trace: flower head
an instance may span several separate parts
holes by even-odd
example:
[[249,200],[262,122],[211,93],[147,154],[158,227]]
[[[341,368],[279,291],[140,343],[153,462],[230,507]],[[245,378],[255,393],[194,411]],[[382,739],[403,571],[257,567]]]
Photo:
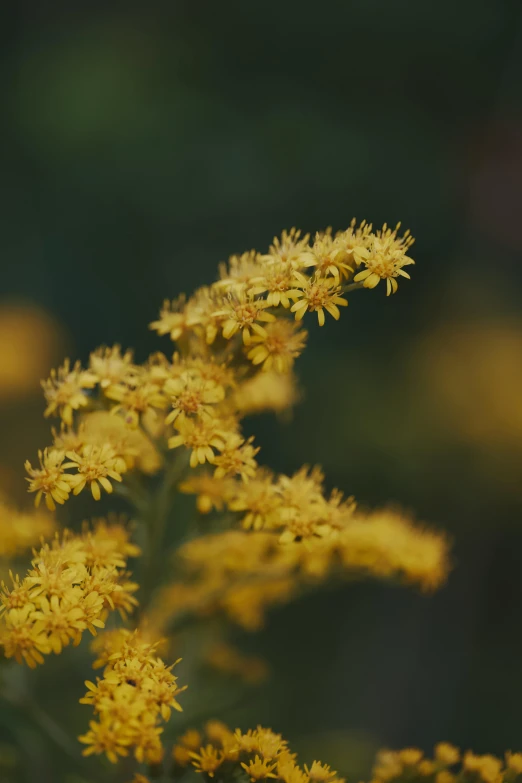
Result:
[[215,478],[238,475],[246,482],[255,475],[257,464],[255,457],[260,448],[252,446],[253,437],[246,440],[238,434],[234,433],[229,433],[226,438],[219,454],[215,456],[213,461],[216,467],[214,474]]
[[342,234],[338,237],[332,237],[331,228],[324,232],[318,232],[315,237],[312,249],[312,256],[305,264],[306,267],[315,267],[317,274],[321,277],[333,276],[338,281],[347,278],[354,268],[349,264],[350,258],[350,254],[343,239]]
[[65,473],[65,467],[64,463],[65,453],[61,450],[55,449],[38,451],[40,467],[34,469],[28,459],[25,463],[25,468],[29,476],[29,485],[28,492],[36,492],[35,504],[38,508],[43,494],[45,498],[46,505],[49,510],[55,510],[57,504],[64,504],[68,498],[72,488],[70,474]]
[[280,373],[286,373],[290,371],[296,358],[301,354],[304,349],[308,335],[306,331],[300,328],[293,322],[287,319],[278,319],[265,326],[265,334],[254,334],[251,339],[251,347],[246,354],[255,366],[261,364],[264,371],[274,370]]
[[176,299],[171,301],[165,300],[161,309],[159,319],[150,324],[150,329],[156,331],[160,336],[169,334],[171,340],[176,341],[180,339],[188,329],[187,322],[187,314],[185,308],[187,298],[183,295]]
[[199,513],[206,514],[214,509],[218,511],[223,511],[226,501],[234,492],[235,482],[229,478],[216,478],[208,472],[203,472],[196,475],[191,475],[186,481],[181,484],[179,488],[182,493],[198,495],[196,502]]
[[[121,528],[112,536],[110,525],[95,525],[92,532],[86,528],[81,536],[75,536],[67,532],[35,552],[31,568],[22,580],[13,577],[13,587],[10,591],[3,583],[0,592],[0,642],[7,657],[15,657],[19,662],[23,660],[31,667],[43,662],[43,656],[53,652],[57,654],[71,642],[78,644],[85,629],[93,634],[104,625],[103,618],[114,605],[113,597],[126,587],[126,575],[124,571],[129,544],[124,543]],[[105,531],[107,538],[103,548],[99,537],[97,547],[92,545],[97,536],[101,537]],[[112,556],[107,555],[110,547]]]
[[299,272],[295,272],[296,288],[291,292],[298,300],[291,306],[291,311],[295,313],[296,320],[301,321],[307,311],[316,311],[320,327],[325,324],[325,309],[337,321],[340,316],[339,306],[347,306],[348,302],[340,295],[342,290],[335,277],[324,278],[317,274],[309,278]]
[[86,444],[80,452],[68,452],[66,456],[70,461],[65,467],[77,467],[78,473],[70,476],[69,481],[73,489],[73,494],[78,495],[88,483],[94,499],[99,500],[101,496],[100,484],[107,493],[112,493],[113,489],[110,479],[118,482],[122,481],[121,473],[127,469],[124,459],[118,457],[113,448],[108,443],[101,446]]
[[215,450],[223,449],[226,435],[221,421],[209,417],[203,420],[183,419],[177,423],[176,428],[178,432],[167,440],[169,449],[185,446],[191,450],[190,467],[195,467],[206,462],[215,463]]
[[181,421],[187,417],[196,416],[202,417],[214,415],[213,406],[222,401],[225,396],[225,389],[212,380],[205,380],[199,376],[188,371],[180,376],[166,381],[164,391],[173,410],[166,417],[165,422],[169,424],[179,419]]
[[223,338],[229,339],[242,330],[244,344],[249,345],[252,332],[262,336],[266,332],[259,322],[267,323],[275,320],[275,316],[265,311],[268,306],[267,300],[253,299],[255,298],[242,292],[237,294],[231,295],[223,302],[223,306],[213,314],[222,320]]
[[195,770],[198,772],[206,773],[210,777],[214,777],[215,772],[221,765],[224,759],[221,751],[217,749],[212,745],[208,744],[208,745],[199,749],[199,752],[191,752],[190,757]]
[[102,390],[114,384],[125,383],[132,380],[138,372],[138,368],[133,363],[133,352],[129,350],[122,354],[120,345],[115,345],[111,347],[102,347],[91,353],[90,358],[89,366],[92,373],[97,379]]
[[98,379],[96,375],[90,371],[82,369],[78,361],[71,367],[70,362],[67,358],[60,368],[51,371],[50,378],[42,382],[42,386],[47,405],[44,415],[47,417],[57,413],[68,426],[72,425],[73,412],[88,405],[89,398],[85,391],[94,388]]
[[274,778],[277,776],[273,772],[277,764],[273,763],[270,763],[256,755],[249,763],[241,762],[241,766],[247,773],[250,778],[250,780],[254,782],[268,778]]
[[310,780],[316,783],[329,783],[337,774],[337,772],[332,770],[329,765],[322,763],[318,761],[314,761],[309,769],[305,763],[304,768]]
[[296,270],[303,269],[312,258],[312,254],[309,244],[310,234],[301,235],[301,231],[293,227],[290,231],[284,230],[280,238],[275,236],[271,245],[268,254],[262,257],[265,262],[279,264],[287,265]]
[[407,255],[408,250],[415,241],[408,230],[400,239],[398,235],[400,223],[393,230],[384,225],[382,229],[368,237],[367,246],[355,249],[354,256],[357,264],[366,267],[352,278],[356,282],[362,282],[365,288],[375,288],[381,280],[386,280],[387,288],[387,295],[396,292],[398,288],[397,277],[401,276],[409,279],[410,275],[403,268],[416,262]]
[[260,254],[254,250],[250,250],[240,255],[234,255],[229,258],[228,265],[224,264],[220,264],[220,279],[213,285],[217,290],[234,293],[240,295],[250,288],[251,281],[259,275],[262,269],[260,262]]
[[105,752],[111,762],[115,762],[114,746],[109,747],[98,741],[100,734],[110,736],[113,742],[127,749],[133,748],[135,758],[140,762],[157,763],[162,760],[163,750],[160,736],[163,730],[161,722],[169,719],[171,708],[182,711],[176,697],[183,690],[178,687],[176,678],[172,673],[172,666],[168,667],[156,655],[156,645],[145,641],[137,630],[111,637],[110,646],[112,653],[108,656],[102,679],[96,683],[86,682],[88,692],[81,702],[94,708],[98,720],[90,724],[92,731],[79,740],[89,745],[84,754]]
[[294,269],[290,263],[273,260],[268,257],[262,272],[258,277],[252,278],[249,293],[256,296],[262,294],[267,293],[266,300],[268,306],[289,308],[293,297],[288,293],[295,288]]
[[105,391],[106,397],[119,403],[110,410],[114,414],[122,412],[125,421],[129,426],[134,428],[138,426],[140,417],[150,412],[155,414],[157,409],[163,409],[167,407],[167,400],[156,384],[149,382],[142,382],[135,386],[123,384],[111,385]]

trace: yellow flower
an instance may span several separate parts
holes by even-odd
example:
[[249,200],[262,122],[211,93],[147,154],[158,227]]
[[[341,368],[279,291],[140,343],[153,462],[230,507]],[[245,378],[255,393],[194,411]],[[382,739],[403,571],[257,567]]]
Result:
[[272,548],[274,540],[271,535],[264,533],[251,534],[244,531],[231,529],[218,533],[208,534],[188,541],[182,545],[178,553],[191,569],[200,570],[211,570],[248,573],[256,570],[261,562],[263,562],[268,549]]
[[176,299],[171,301],[165,300],[161,309],[159,320],[155,321],[150,324],[150,329],[154,330],[161,336],[168,334],[173,341],[177,341],[184,335],[187,330],[187,315],[185,310],[186,302],[186,297],[183,295]]
[[61,329],[49,313],[34,305],[9,303],[9,298],[3,297],[0,309],[0,399],[3,405],[7,400],[18,401],[28,395],[32,395],[37,387],[40,379],[47,371],[49,364],[53,362],[56,351],[62,343]]
[[105,390],[106,397],[119,403],[118,405],[114,406],[111,411],[114,414],[121,412],[127,425],[134,428],[138,426],[140,417],[150,412],[155,413],[157,409],[165,409],[168,402],[155,383],[145,382],[135,386],[129,386],[122,384],[118,384],[110,386]]
[[291,756],[284,756],[278,761],[277,768],[277,777],[281,779],[285,783],[308,783],[309,779],[307,775],[295,762]]
[[38,634],[43,632],[47,635],[47,639],[52,650],[56,654],[61,653],[63,647],[68,645],[71,640],[76,644],[80,642],[82,633],[87,627],[84,617],[84,612],[77,600],[59,599],[57,595],[52,595],[48,600],[44,595],[39,599],[39,609],[33,612],[31,618],[34,623],[34,632]]
[[423,753],[420,749],[414,748],[406,748],[398,752],[399,761],[406,766],[414,766],[418,765],[421,761],[423,757]]
[[265,311],[269,304],[264,300],[254,299],[253,296],[239,293],[225,299],[221,308],[215,312],[214,316],[222,319],[222,325],[223,337],[228,340],[235,335],[238,331],[242,331],[244,344],[249,345],[251,338],[251,332],[260,335],[265,334],[265,330],[258,322],[267,323],[275,320],[275,316]]
[[326,232],[317,232],[312,248],[312,258],[306,262],[305,267],[315,266],[318,276],[324,278],[331,274],[338,282],[343,279],[348,277],[353,270],[353,267],[349,265],[350,256],[347,250],[345,242],[339,240],[333,237],[329,228]]
[[145,720],[141,722],[139,730],[134,739],[135,749],[134,753],[136,760],[140,763],[146,762],[152,765],[161,763],[164,753],[160,736],[163,732],[163,728]]
[[[130,557],[135,558],[141,554],[140,548],[130,540],[129,526],[125,515],[119,515],[115,513],[109,513],[107,518],[96,518],[92,520],[92,532],[84,521],[82,535],[83,549],[86,554],[86,566],[91,566],[103,564],[107,566],[124,567],[126,558]],[[103,557],[108,557],[111,559],[103,562]]]
[[57,503],[63,505],[68,498],[72,488],[70,475],[65,473],[65,467],[64,462],[65,454],[62,450],[52,449],[37,452],[41,468],[33,468],[29,461],[25,461],[25,468],[29,476],[29,492],[36,492],[35,507],[39,506],[42,495],[44,495],[47,508],[54,511]]
[[281,498],[272,473],[265,469],[260,469],[248,483],[237,483],[227,503],[230,510],[237,512],[246,512],[240,522],[245,529],[259,530],[265,527],[272,527],[278,518],[277,513],[281,506]]
[[289,308],[292,300],[296,295],[290,296],[289,292],[295,289],[294,270],[291,264],[269,260],[265,265],[261,274],[257,277],[253,277],[251,281],[252,285],[248,290],[250,295],[257,296],[267,292],[266,302],[269,307],[280,307]]
[[[118,744],[126,749],[134,748],[134,756],[141,763],[145,761],[151,764],[159,763],[164,755],[160,737],[162,731],[161,720],[169,720],[171,708],[182,710],[176,698],[181,691],[171,670],[155,655],[156,645],[143,640],[138,631],[111,637],[110,646],[113,651],[108,657],[102,680],[98,680],[97,684],[86,682],[88,693],[80,702],[91,706],[95,711],[99,722],[90,722],[91,732],[79,739],[90,746],[83,753],[104,753],[115,763]],[[105,746],[99,740],[100,732],[111,739],[111,747]]]
[[449,571],[448,556],[448,543],[444,535],[416,527],[405,517],[394,511],[384,510],[374,512],[366,516],[355,515],[339,534],[336,544],[342,561],[345,567],[366,570],[382,578],[397,576],[410,583],[416,583],[426,590],[432,590],[443,584]]
[[84,444],[101,446],[105,444],[111,446],[117,457],[123,459],[127,470],[137,467],[140,471],[148,475],[156,473],[162,465],[162,457],[150,437],[140,428],[133,429],[128,427],[120,416],[116,416],[106,411],[97,411],[86,415],[82,423],[82,436],[75,446],[72,434],[68,446],[66,440],[59,439],[66,451],[72,451],[80,453]]
[[240,729],[236,729],[234,733],[234,738],[239,751],[242,753],[253,754],[258,748],[258,740],[256,730],[250,729],[242,733]]
[[122,481],[121,473],[127,469],[124,460],[118,457],[110,445],[106,444],[99,446],[86,444],[79,455],[77,452],[68,452],[67,456],[71,462],[66,463],[66,467],[77,467],[78,473],[70,477],[70,481],[74,495],[79,494],[88,483],[94,499],[99,500],[101,496],[100,484],[107,493],[112,493],[113,488],[109,479],[120,482]]
[[402,267],[415,263],[406,253],[414,242],[408,230],[400,239],[397,235],[401,224],[399,222],[393,231],[384,224],[383,229],[370,236],[366,247],[357,248],[354,253],[358,265],[363,264],[366,268],[354,276],[354,282],[362,282],[365,288],[375,288],[381,280],[386,280],[387,286],[387,295],[397,292],[398,284],[396,278],[402,276],[409,279],[410,275]]
[[259,276],[262,270],[260,263],[260,255],[255,250],[251,250],[239,255],[234,255],[229,258],[228,265],[224,264],[220,264],[220,279],[213,285],[217,290],[241,294],[250,288],[251,281]]
[[181,421],[188,416],[214,416],[213,406],[222,401],[225,396],[224,388],[211,380],[204,380],[200,377],[194,376],[188,371],[179,377],[167,380],[164,387],[164,391],[168,398],[173,410],[166,416],[165,423],[170,424],[177,420]]
[[241,762],[241,767],[246,771],[250,778],[250,780],[254,782],[260,780],[268,778],[276,778],[272,771],[277,767],[275,763],[270,764],[265,760],[256,755],[254,759],[247,763]]
[[[226,776],[239,780],[246,772],[253,782],[269,778],[277,778],[286,783],[308,783],[312,781],[319,783],[346,783],[335,777],[336,773],[332,771],[328,765],[315,761],[309,770],[304,771],[296,764],[296,755],[289,750],[288,745],[281,735],[261,726],[243,732],[238,728],[233,734],[227,726],[218,721],[211,721],[205,725],[205,734],[209,744],[202,746],[198,752],[191,753],[194,765],[199,772],[206,772],[211,778],[226,760]],[[183,766],[187,747],[182,738],[174,748],[173,755],[175,761],[181,756]]]
[[101,388],[105,389],[112,385],[132,381],[139,372],[138,368],[133,363],[133,352],[129,350],[122,354],[120,345],[115,345],[111,347],[101,347],[91,353],[89,366],[92,373],[97,379]]
[[437,744],[434,751],[435,759],[440,763],[446,766],[452,766],[460,760],[460,754],[459,749],[446,742],[442,742]]
[[183,366],[190,372],[196,373],[205,381],[212,382],[226,390],[236,387],[236,380],[234,368],[222,362],[217,361],[213,356],[208,357],[193,357],[183,360],[183,365],[180,365],[180,371]]
[[377,755],[372,772],[373,772],[374,780],[389,781],[400,776],[403,771],[403,766],[399,759],[399,756],[397,752],[386,750],[381,750]]
[[356,228],[356,218],[353,218],[348,229],[337,233],[335,237],[335,243],[337,247],[341,248],[345,255],[345,261],[353,267],[357,264],[355,253],[358,249],[367,247],[372,230],[372,225],[363,220],[360,225]]
[[43,631],[36,629],[32,617],[35,607],[33,603],[28,603],[19,609],[14,608],[7,611],[3,616],[6,628],[0,637],[0,641],[4,649],[4,653],[7,658],[14,657],[20,664],[24,659],[30,668],[35,668],[38,663],[43,663],[43,654],[49,654],[52,648],[47,636]]
[[[57,450],[65,452],[70,451],[78,451],[82,448],[86,441],[84,425],[82,421],[77,428],[67,427],[62,421],[59,432],[54,427],[50,428],[53,435],[53,447]],[[97,415],[95,414],[87,414],[90,415]]]
[[214,463],[215,459],[214,449],[223,449],[226,435],[222,428],[222,423],[216,419],[209,418],[204,420],[183,419],[176,424],[178,434],[169,438],[168,443],[169,450],[183,446],[191,449],[190,466],[193,468],[206,462]]
[[196,504],[199,512],[203,514],[207,514],[214,509],[218,511],[223,511],[227,498],[233,494],[235,484],[233,480],[229,479],[216,479],[209,472],[204,472],[197,475],[192,475],[184,482],[179,487],[180,492],[188,494],[197,494]]
[[239,386],[233,396],[233,408],[243,415],[254,414],[269,411],[281,414],[291,408],[299,399],[296,380],[294,376],[290,373],[281,374],[273,371],[258,373]]
[[91,642],[90,649],[98,656],[92,665],[94,669],[102,668],[107,665],[112,655],[120,650],[125,640],[128,639],[132,632],[125,628],[119,628],[110,630],[106,630],[94,638]]
[[463,771],[471,773],[476,773],[484,783],[497,783],[501,772],[502,766],[501,760],[491,755],[476,755],[469,751],[464,755],[462,763]]
[[301,231],[294,227],[289,231],[284,230],[280,238],[274,236],[273,243],[270,247],[268,254],[261,257],[265,262],[288,265],[295,270],[303,269],[313,257],[308,243],[311,235],[307,234],[301,237]]
[[443,769],[435,775],[435,783],[456,783],[457,779],[457,776],[446,769]]
[[9,588],[4,581],[0,582],[1,591],[0,592],[0,616],[5,610],[14,609],[19,609],[31,602],[31,587],[26,580],[20,580],[19,576],[14,574],[10,570],[9,574],[13,587]]
[[72,424],[73,412],[88,405],[89,398],[85,391],[93,389],[98,379],[92,372],[82,369],[80,363],[76,362],[71,369],[70,362],[67,358],[62,367],[51,371],[50,378],[42,382],[42,386],[47,405],[44,415],[47,417],[58,412],[65,423],[70,426]]
[[287,749],[287,742],[283,739],[281,735],[274,732],[270,729],[257,726],[256,730],[257,744],[259,751],[265,760],[271,760],[276,758],[282,751]]
[[216,467],[214,473],[214,477],[219,479],[228,476],[232,476],[239,475],[245,483],[256,474],[257,463],[255,457],[259,451],[259,447],[252,446],[253,437],[246,440],[235,432],[227,435],[219,454],[215,456],[213,462]]
[[190,750],[197,751],[201,746],[202,740],[202,736],[200,732],[194,729],[188,729],[179,739],[179,743]]
[[286,373],[290,371],[296,358],[301,354],[304,349],[308,334],[305,330],[299,329],[295,323],[286,319],[278,319],[266,326],[264,335],[254,334],[249,342],[254,346],[248,350],[247,355],[254,365],[262,364],[265,371],[274,370],[280,373]]
[[329,783],[329,781],[337,775],[336,771],[331,770],[330,766],[322,763],[318,761],[314,761],[309,769],[305,763],[304,768],[310,780],[316,783]]
[[186,767],[190,763],[191,759],[191,753],[193,752],[186,747],[180,744],[173,745],[172,754],[172,758],[175,764],[182,767]]
[[424,759],[419,762],[417,769],[418,773],[423,776],[430,776],[437,772],[438,766],[432,760]]
[[329,278],[323,278],[318,275],[308,278],[299,272],[294,272],[297,287],[291,293],[297,300],[291,308],[295,315],[296,320],[301,321],[307,311],[316,311],[320,327],[325,324],[325,309],[337,321],[340,316],[339,306],[348,306],[347,300],[340,296],[342,290],[335,277]]
[[215,772],[221,765],[223,761],[223,754],[213,746],[209,744],[205,747],[201,747],[198,753],[192,751],[190,754],[194,768],[198,772],[206,773],[210,777],[214,777]]
[[[122,535],[121,526],[115,525],[114,536],[106,523],[99,523],[92,534],[86,528],[81,536],[73,536],[66,531],[62,538],[56,537],[50,545],[43,545],[32,561],[32,567],[22,581],[12,576],[13,589],[9,590],[3,583],[0,592],[0,642],[7,657],[15,657],[19,662],[25,660],[30,667],[43,662],[43,655],[61,652],[62,648],[72,642],[78,644],[85,629],[96,635],[96,629],[104,626],[103,617],[117,605],[116,596],[125,591],[127,583],[126,572],[119,569],[125,567],[127,554],[135,549]],[[112,558],[108,558],[102,547],[91,546],[97,535],[101,536],[106,532],[106,543],[112,550]]]
[[508,752],[505,754],[506,766],[509,771],[518,775],[522,774],[522,753],[514,753]]
[[120,727],[115,727],[111,721],[106,721],[100,724],[92,720],[89,724],[90,730],[84,735],[78,737],[79,741],[87,746],[82,752],[83,756],[105,753],[108,759],[113,763],[117,763],[119,756],[128,756],[128,747],[131,743],[131,737],[126,733],[121,731]]
[[0,496],[0,557],[11,557],[23,551],[28,547],[37,543],[43,537],[49,536],[53,532],[55,525],[53,518],[44,512],[37,511],[23,512],[12,506]]
[[263,581],[231,587],[222,599],[222,607],[231,619],[247,631],[257,631],[263,626],[265,611],[269,606],[287,602],[295,591],[296,585],[292,578],[282,577],[278,579],[268,579]]
[[218,333],[219,329],[219,321],[215,315],[216,308],[222,300],[222,296],[216,290],[206,287],[202,287],[196,291],[187,303],[186,310],[186,319],[187,327],[190,331],[186,333],[189,340],[185,340],[190,346],[194,345],[198,352],[204,351],[213,344]]
[[323,475],[319,469],[315,468],[310,471],[306,466],[290,477],[281,475],[278,481],[278,490],[280,497],[281,511],[278,518],[270,520],[273,527],[282,526],[286,527],[280,538],[282,543],[292,542],[297,538],[319,535],[328,532],[328,504],[323,495]]

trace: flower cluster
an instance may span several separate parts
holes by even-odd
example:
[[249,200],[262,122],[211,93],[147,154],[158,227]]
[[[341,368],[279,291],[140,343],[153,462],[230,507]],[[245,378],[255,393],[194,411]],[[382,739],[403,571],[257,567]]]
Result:
[[[258,464],[259,449],[242,427],[243,418],[252,413],[287,410],[299,399],[293,365],[306,347],[308,335],[302,324],[311,312],[322,327],[329,316],[338,321],[350,290],[375,288],[382,279],[389,293],[396,293],[398,277],[408,277],[410,233],[353,221],[344,232],[320,231],[312,238],[293,229],[274,239],[267,252],[248,251],[221,265],[218,280],[187,297],[165,302],[151,329],[175,342],[173,353],[154,353],[141,363],[118,345],[94,350],[85,366],[67,360],[42,383],[46,404],[45,415],[59,418],[49,446],[38,453],[38,464],[26,463],[30,493],[52,510],[87,489],[95,500],[116,490],[135,507],[147,544],[139,629],[114,628],[97,637],[93,645],[103,676],[90,683],[83,701],[95,711],[88,731],[80,737],[85,755],[105,754],[111,762],[130,755],[157,770],[163,762],[162,725],[179,706],[177,678],[158,656],[156,639],[165,633],[181,635],[202,617],[216,616],[210,645],[203,644],[203,631],[190,649],[193,673],[202,665],[252,684],[267,676],[264,662],[229,645],[218,626],[224,618],[252,632],[262,626],[267,609],[323,582],[355,575],[394,580],[432,590],[444,583],[448,570],[447,538],[416,524],[396,510],[362,511],[338,490],[326,493],[321,470],[304,467],[293,475],[276,475]],[[66,532],[36,554],[26,578],[13,578],[13,588],[3,586],[0,640],[6,654],[35,667],[47,655],[103,626],[109,610],[117,608],[124,617],[137,604],[125,561],[138,553],[120,521],[99,521],[76,536]],[[278,779],[284,783],[343,783],[335,771],[317,761],[301,769],[283,737],[260,727],[243,734],[215,721],[206,725],[205,736],[190,730],[175,745],[172,756],[175,774],[182,768],[244,780]],[[206,535],[194,528],[169,531],[168,539],[178,541],[171,584],[154,586],[154,574],[161,569],[172,498],[176,491],[194,495],[200,514],[211,514]],[[148,781],[138,772],[135,783]]]
[[522,753],[506,753],[504,760],[491,755],[477,755],[470,751],[461,755],[458,749],[448,743],[442,742],[434,748],[433,758],[426,758],[421,750],[412,747],[399,751],[383,750],[379,752],[373,770],[373,777],[371,783],[398,783],[406,780],[415,783],[456,783],[457,780],[466,783],[506,783],[520,779],[522,775]]
[[109,611],[118,609],[124,617],[138,604],[133,594],[137,588],[126,569],[127,558],[138,555],[139,549],[129,541],[128,531],[122,523],[114,520],[110,525],[104,520],[97,520],[91,528],[85,527],[82,535],[74,535],[66,531],[35,553],[31,568],[23,579],[13,575],[11,588],[2,583],[0,593],[0,643],[7,658],[13,657],[19,662],[25,661],[32,669],[44,660],[43,656],[53,652],[57,654],[71,642],[78,645],[85,629],[95,635],[98,628],[103,628]]
[[279,531],[281,543],[326,536],[345,527],[352,518],[355,510],[354,498],[343,499],[342,493],[335,489],[327,498],[324,489],[324,476],[319,468],[309,469],[306,465],[291,476],[282,475],[276,476],[267,468],[260,468],[253,479],[247,483],[230,480],[221,481],[204,473],[189,478],[182,487],[183,492],[197,494],[197,506],[203,513],[213,508],[225,508],[235,513],[243,529]]
[[[169,335],[178,347],[172,358],[156,352],[144,364],[136,364],[131,351],[123,352],[119,345],[101,348],[91,354],[88,367],[67,360],[42,383],[47,406],[44,415],[61,417],[62,429],[54,435],[54,444],[39,453],[39,466],[26,462],[30,492],[35,492],[37,506],[43,495],[49,510],[88,487],[97,501],[103,490],[110,493],[126,471],[136,469],[150,474],[161,467],[161,453],[167,449],[188,448],[191,468],[207,463],[213,466],[215,477],[239,476],[245,483],[256,475],[258,448],[241,432],[240,420],[248,413],[266,409],[287,409],[296,399],[292,371],[295,360],[305,349],[307,333],[300,325],[307,312],[315,312],[320,326],[324,324],[327,313],[337,320],[346,302],[346,288],[374,288],[381,279],[387,281],[388,293],[397,291],[397,277],[409,277],[403,267],[414,263],[406,254],[413,241],[408,231],[400,238],[398,228],[373,231],[371,224],[352,222],[348,229],[333,235],[331,230],[317,233],[312,240],[294,229],[275,239],[266,254],[253,251],[234,256],[220,268],[220,278],[210,286],[199,289],[191,297],[165,303],[158,319],[150,325],[160,335]],[[109,412],[116,422],[112,428],[98,417]],[[78,430],[71,429],[77,418]]]
[[24,512],[15,507],[0,496],[0,558],[11,558],[22,552],[42,539],[50,536],[54,531],[55,523],[50,515],[37,511]]
[[[312,515],[312,522],[298,534],[286,524],[282,536],[275,523],[273,529],[254,530],[234,529],[202,536],[186,543],[177,551],[186,575],[184,579],[160,590],[150,612],[150,622],[162,633],[175,626],[178,620],[191,613],[204,616],[210,613],[224,613],[226,617],[247,630],[255,631],[262,626],[266,610],[273,605],[286,602],[308,586],[316,585],[324,580],[356,575],[398,580],[420,586],[425,591],[436,589],[444,582],[448,571],[448,543],[443,535],[413,524],[408,518],[395,511],[385,509],[367,513],[358,512],[352,501],[342,501],[341,496],[335,492],[332,508],[324,498],[326,512],[319,521]],[[206,488],[205,505],[219,502]],[[297,476],[300,482],[305,474],[300,472]]]
[[159,763],[163,756],[161,737],[163,730],[160,722],[169,720],[171,709],[182,711],[176,697],[183,689],[178,687],[176,678],[172,673],[173,666],[167,666],[157,655],[157,644],[145,641],[137,631],[127,631],[123,629],[114,633],[109,632],[102,637],[102,654],[97,663],[105,666],[102,679],[98,678],[96,683],[86,681],[88,692],[81,702],[93,707],[97,720],[91,721],[89,731],[78,739],[87,746],[83,751],[84,755],[105,753],[111,762],[116,763],[119,757],[128,755],[129,749],[134,748],[134,756],[140,762]]
[[259,726],[254,730],[250,729],[244,733],[238,729],[233,733],[225,724],[218,721],[211,721],[206,724],[204,734],[192,729],[179,739],[173,750],[175,769],[192,765],[197,772],[203,773],[209,777],[214,777],[219,769],[220,778],[236,779],[246,774],[252,783],[269,778],[286,783],[345,783],[331,767],[316,760],[309,766],[300,767],[297,762],[297,755],[290,750],[287,741],[270,729]]

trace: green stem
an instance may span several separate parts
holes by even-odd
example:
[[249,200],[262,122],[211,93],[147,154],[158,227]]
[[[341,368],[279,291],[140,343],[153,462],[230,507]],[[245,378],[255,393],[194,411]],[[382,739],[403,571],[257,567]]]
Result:
[[42,733],[46,737],[68,757],[73,760],[78,764],[82,758],[79,753],[79,747],[74,743],[72,743],[70,737],[62,727],[54,721],[54,719],[37,705],[34,701],[24,697],[18,697],[5,692],[1,695],[5,701],[26,716]]
[[358,283],[353,283],[342,286],[341,291],[343,293],[348,293],[348,292],[360,289],[364,287],[364,283],[362,282],[356,282]]
[[62,751],[70,758],[78,763],[79,757],[78,746],[72,744],[69,737],[62,727],[55,722],[49,715],[36,704],[32,703],[28,708],[28,715],[34,722],[42,732],[46,736]]
[[155,496],[149,496],[149,501],[146,509],[142,506],[142,518],[147,528],[148,538],[148,545],[147,560],[142,580],[142,591],[141,612],[145,609],[149,603],[155,585],[158,581],[158,575],[161,571],[162,559],[164,555],[165,533],[167,522],[178,487],[189,465],[189,451],[185,449],[180,449],[175,458],[166,468],[162,483]]

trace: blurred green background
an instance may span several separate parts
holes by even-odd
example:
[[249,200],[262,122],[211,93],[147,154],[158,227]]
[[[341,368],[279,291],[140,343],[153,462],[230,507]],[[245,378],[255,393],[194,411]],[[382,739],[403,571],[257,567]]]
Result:
[[[0,397],[1,458],[4,480],[13,495],[24,496],[22,461],[49,440],[37,380],[66,353],[82,360],[100,343],[134,346],[140,360],[151,350],[171,348],[147,330],[162,301],[214,279],[218,262],[252,247],[263,251],[282,228],[345,229],[353,215],[376,223],[401,221],[415,235],[413,279],[388,300],[381,289],[354,293],[340,322],[312,330],[309,348],[298,365],[304,396],[289,422],[266,417],[251,421],[266,463],[287,473],[305,462],[322,463],[329,481],[369,505],[398,502],[454,537],[454,570],[447,587],[433,598],[370,583],[321,594],[273,613],[267,629],[244,644],[269,659],[274,676],[237,720],[270,723],[312,758],[321,755],[342,771],[364,776],[376,746],[431,745],[442,738],[484,753],[522,749],[522,568],[522,9],[519,0],[346,0],[342,2],[232,2],[69,3],[24,1],[3,7],[1,79],[3,90],[0,262],[0,364],[36,347],[38,373],[24,384],[8,378]],[[72,698],[83,694],[82,679],[68,684]],[[59,660],[47,672],[57,678]]]

